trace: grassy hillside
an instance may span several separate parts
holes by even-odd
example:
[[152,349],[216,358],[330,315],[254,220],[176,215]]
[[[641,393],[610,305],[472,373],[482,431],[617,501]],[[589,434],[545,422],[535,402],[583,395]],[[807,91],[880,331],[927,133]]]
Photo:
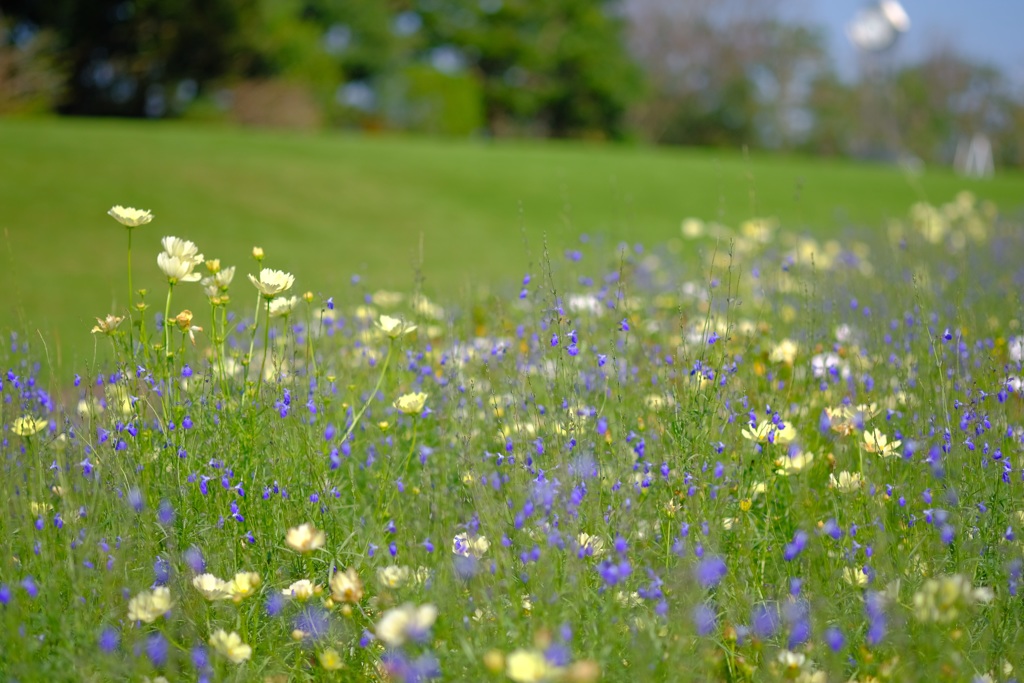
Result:
[[639,149],[565,144],[453,142],[414,139],[272,133],[139,122],[46,120],[0,122],[0,282],[9,302],[0,309],[0,327],[41,332],[67,360],[91,354],[93,318],[125,305],[126,231],[104,213],[114,203],[151,209],[158,218],[135,233],[134,261],[137,285],[153,287],[157,303],[164,292],[154,264],[161,236],[171,234],[196,241],[207,257],[238,265],[243,278],[252,244],[265,248],[268,265],[294,271],[298,289],[350,297],[348,283],[358,273],[367,287],[412,288],[421,258],[425,290],[458,295],[479,286],[510,286],[526,272],[538,272],[546,238],[553,253],[559,253],[584,233],[644,243],[663,242],[678,235],[680,220],[688,215],[734,223],[752,215],[776,215],[790,226],[821,233],[840,230],[851,223],[879,225],[886,216],[901,215],[918,198],[941,203],[965,187],[1010,209],[1021,202],[1022,176],[1005,174],[991,182],[968,182],[945,171],[930,171],[912,180],[896,169],[837,162],[719,152]]

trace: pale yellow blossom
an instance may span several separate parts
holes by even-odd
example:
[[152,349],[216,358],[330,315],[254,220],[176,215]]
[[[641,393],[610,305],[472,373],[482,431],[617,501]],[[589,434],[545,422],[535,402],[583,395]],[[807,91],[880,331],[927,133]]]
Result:
[[44,429],[50,424],[46,419],[38,419],[28,415],[14,419],[11,429],[16,435],[25,437],[34,435]]
[[326,541],[326,536],[324,532],[317,529],[307,522],[299,526],[288,529],[286,536],[286,544],[294,550],[300,553],[308,553],[323,547]]
[[382,314],[376,322],[376,326],[382,330],[388,337],[394,339],[410,333],[416,330],[417,326],[405,322],[398,318]]
[[151,591],[142,591],[130,600],[128,606],[128,621],[141,621],[147,623],[151,623],[168,612],[172,605],[170,590],[165,586],[160,586]]
[[207,600],[214,601],[231,599],[232,595],[230,583],[222,580],[210,573],[204,573],[193,578],[193,585]]
[[254,594],[261,582],[259,574],[252,572],[238,572],[228,585],[232,601],[238,602]]
[[293,598],[300,601],[304,601],[322,592],[322,587],[313,583],[307,579],[302,579],[292,583],[288,588],[282,590],[282,594],[286,597]]
[[406,603],[400,606],[386,611],[376,625],[375,632],[379,640],[389,647],[395,648],[401,646],[409,640],[420,640],[426,635],[434,623],[438,613],[436,607],[430,603],[418,607],[410,603]]
[[419,392],[402,395],[392,403],[396,409],[403,413],[413,415],[418,415],[423,411],[428,394]]
[[363,584],[358,574],[354,568],[350,567],[344,571],[336,571],[331,577],[329,583],[331,590],[331,597],[338,602],[358,603],[362,599],[364,592]]
[[96,318],[98,324],[92,327],[91,333],[95,334],[100,333],[108,335],[112,335],[115,330],[123,320],[123,316],[116,316],[112,314],[108,314],[105,318]]
[[114,205],[107,213],[121,224],[129,228],[133,228],[150,222],[154,219],[151,211],[126,207],[119,205]]
[[209,645],[217,652],[235,664],[240,664],[250,658],[252,653],[251,647],[243,642],[240,636],[234,632],[229,633],[222,629],[219,629],[209,637]]
[[258,278],[250,274],[248,276],[253,285],[257,288],[262,296],[266,299],[272,299],[291,288],[294,283],[294,275],[278,270],[263,268]]
[[748,424],[748,427],[742,430],[742,434],[746,439],[762,443],[769,442],[770,439],[774,444],[783,445],[791,443],[796,437],[796,433],[791,423],[787,421],[782,421],[777,425],[768,420],[762,420],[757,426],[752,428]]

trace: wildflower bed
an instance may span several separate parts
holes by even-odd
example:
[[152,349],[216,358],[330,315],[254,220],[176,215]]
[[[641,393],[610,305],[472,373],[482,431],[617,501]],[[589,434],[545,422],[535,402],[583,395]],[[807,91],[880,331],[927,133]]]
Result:
[[[150,212],[116,206],[109,213],[127,229],[129,307],[98,319],[93,332],[112,348],[115,366],[91,367],[49,389],[36,380],[46,349],[12,335],[0,384],[4,515],[0,516],[0,671],[11,680],[635,680],[1009,680],[1021,665],[1022,461],[1020,282],[1021,227],[965,194],[943,207],[920,205],[882,231],[821,243],[757,218],[733,229],[692,219],[681,226],[686,248],[702,253],[700,270],[683,268],[668,250],[629,245],[607,250],[587,242],[524,278],[519,296],[445,308],[417,293],[297,294],[300,276],[272,269],[273,255],[253,248],[248,285],[188,240],[165,236],[156,264],[169,286],[159,302],[132,289],[132,249],[153,242]],[[183,287],[203,287],[210,304],[207,312],[174,311],[174,296]]]

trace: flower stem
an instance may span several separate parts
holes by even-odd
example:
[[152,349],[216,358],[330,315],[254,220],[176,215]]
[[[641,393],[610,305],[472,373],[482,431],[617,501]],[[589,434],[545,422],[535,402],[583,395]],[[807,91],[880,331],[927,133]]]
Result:
[[129,334],[129,352],[131,357],[135,357],[135,350],[133,338],[133,328],[134,324],[132,312],[134,292],[132,277],[132,258],[131,254],[132,248],[132,237],[133,229],[129,227],[128,230],[128,285],[129,289],[128,306]]
[[359,421],[380,389],[390,361],[391,360],[394,343],[393,340],[389,343],[388,352],[376,384],[373,390],[370,394],[367,400],[359,411],[354,417],[352,422],[341,439],[341,443],[344,443],[354,430]]
[[[256,333],[258,328],[259,313],[262,301],[262,293],[257,291],[257,302],[254,314],[254,319],[250,342],[250,346],[245,361],[245,369],[243,379],[243,391],[248,381],[249,369],[251,365],[253,351]],[[269,319],[269,309],[268,311],[268,321]]]
[[260,372],[257,382],[256,396],[258,396],[260,391],[264,375],[267,358],[270,352],[269,343],[270,320],[269,303],[268,301],[265,329],[264,334],[264,346]]
[[384,480],[382,488],[382,495],[385,489],[390,491],[387,501],[383,507],[379,507],[379,511],[383,517],[387,512],[393,502],[397,489],[397,481],[402,479],[405,475],[414,454],[417,441],[418,429],[418,416],[413,416],[413,427],[412,438],[409,450],[402,465],[399,470],[397,478],[393,487],[389,476]]

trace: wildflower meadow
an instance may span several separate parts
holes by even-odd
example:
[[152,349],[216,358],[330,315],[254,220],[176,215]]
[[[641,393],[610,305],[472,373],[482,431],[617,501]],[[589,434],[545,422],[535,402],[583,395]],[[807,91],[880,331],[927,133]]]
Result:
[[[671,244],[612,244],[588,235],[562,254],[547,251],[521,282],[470,301],[429,300],[421,291],[383,291],[364,281],[337,293],[305,291],[302,274],[278,269],[273,251],[242,244],[233,253],[203,254],[201,235],[168,236],[150,210],[111,207],[109,244],[124,245],[123,271],[109,274],[129,303],[95,315],[96,360],[67,375],[49,372],[46,340],[11,332],[1,358],[0,673],[5,681],[694,681],[1010,681],[1024,668],[1024,439],[1021,223],[965,192],[943,205],[916,204],[899,220],[822,239],[795,232],[769,217],[727,225],[690,217]],[[204,292],[204,310],[181,310],[181,291]],[[134,287],[140,271],[165,283],[159,290]]]

